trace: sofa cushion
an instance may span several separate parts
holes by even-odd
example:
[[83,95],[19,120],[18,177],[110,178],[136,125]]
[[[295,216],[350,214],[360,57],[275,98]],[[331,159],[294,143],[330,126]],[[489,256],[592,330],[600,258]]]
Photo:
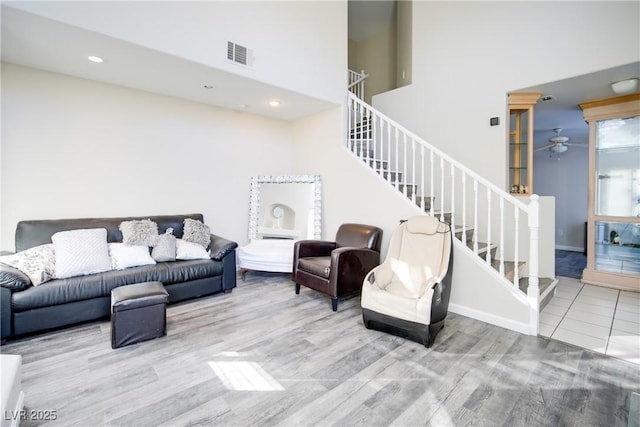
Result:
[[92,218],[59,219],[51,220],[27,220],[18,222],[16,229],[15,240],[15,244],[16,252],[20,251],[43,244],[51,243],[51,236],[57,232],[75,229],[96,228],[106,228],[108,233],[107,238],[108,242],[122,242],[123,238],[119,226],[124,221],[140,219],[149,219],[158,225],[158,233],[164,233],[167,228],[173,228],[173,234],[178,238],[182,238],[184,218],[189,218],[203,220],[202,214],[189,214],[187,215],[171,215],[136,217]]
[[300,258],[298,261],[298,269],[326,279],[328,279],[330,275],[331,257],[327,256],[328,257],[314,257]]
[[55,274],[56,278],[66,278],[81,275],[86,275],[106,271],[111,269],[111,261],[109,254],[107,240],[107,231],[103,228],[96,228],[92,229],[80,229],[55,233],[51,238],[53,242],[55,253]]
[[133,267],[123,270],[112,270],[97,274],[73,277],[64,279],[55,279],[37,287],[31,287],[24,291],[13,293],[13,312],[20,312],[36,308],[101,297],[109,297],[111,289],[119,286],[150,281],[159,281],[165,285],[207,278],[223,274],[223,262],[208,259],[202,260],[178,261],[145,266]]
[[113,268],[117,270],[121,270],[132,267],[138,266],[155,264],[155,260],[151,257],[148,246],[133,245],[129,245],[122,243],[109,243],[108,246]]
[[189,217],[184,220],[184,230],[182,238],[186,241],[195,243],[199,244],[205,248],[208,248],[211,240],[210,231],[209,227],[199,220],[190,219]]
[[53,244],[46,244],[38,246],[10,255],[0,256],[0,262],[16,269],[27,275],[32,285],[37,286],[55,277],[55,257]]

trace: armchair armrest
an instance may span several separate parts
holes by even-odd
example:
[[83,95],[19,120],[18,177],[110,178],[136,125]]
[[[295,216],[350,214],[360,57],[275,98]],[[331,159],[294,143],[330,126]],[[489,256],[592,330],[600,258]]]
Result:
[[209,247],[211,251],[211,258],[218,261],[222,260],[225,256],[233,251],[237,248],[238,244],[234,242],[213,234],[211,234],[211,239]]
[[331,257],[331,271],[329,281],[332,286],[341,286],[336,294],[343,295],[351,294],[361,290],[365,276],[373,269],[380,264],[380,253],[374,250],[366,248],[342,247],[332,250]]

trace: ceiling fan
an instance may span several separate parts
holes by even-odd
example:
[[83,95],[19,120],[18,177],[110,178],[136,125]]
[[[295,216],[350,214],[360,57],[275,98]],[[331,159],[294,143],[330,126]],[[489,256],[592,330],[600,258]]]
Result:
[[565,136],[561,136],[562,128],[554,128],[553,130],[557,134],[549,139],[549,144],[534,150],[536,152],[547,149],[549,150],[551,154],[560,154],[566,152],[570,146],[577,146],[586,148],[588,145],[584,144],[569,143],[569,138]]

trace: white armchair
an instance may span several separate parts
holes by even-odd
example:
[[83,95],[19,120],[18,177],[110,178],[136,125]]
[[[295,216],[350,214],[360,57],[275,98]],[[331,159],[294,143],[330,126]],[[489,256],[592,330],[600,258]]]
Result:
[[430,216],[415,216],[401,223],[392,234],[387,255],[383,263],[368,273],[364,280],[361,298],[364,326],[408,338],[430,347],[439,331],[443,327],[448,308],[451,286],[453,257],[452,246],[452,238],[450,226]]

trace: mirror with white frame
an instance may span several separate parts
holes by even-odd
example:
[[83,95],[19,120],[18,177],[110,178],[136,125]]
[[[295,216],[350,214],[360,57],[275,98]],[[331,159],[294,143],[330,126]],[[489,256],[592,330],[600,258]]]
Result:
[[252,178],[250,193],[249,239],[253,241],[259,239],[290,239],[294,240],[309,239],[321,239],[321,190],[320,177],[316,175],[284,175],[282,176],[258,176]]
[[295,241],[307,239],[321,239],[321,183],[319,175],[282,175],[280,176],[258,176],[252,178],[250,192],[249,236],[250,243],[238,249],[238,261],[240,270],[243,275],[250,270],[277,272],[292,272],[293,250]]

